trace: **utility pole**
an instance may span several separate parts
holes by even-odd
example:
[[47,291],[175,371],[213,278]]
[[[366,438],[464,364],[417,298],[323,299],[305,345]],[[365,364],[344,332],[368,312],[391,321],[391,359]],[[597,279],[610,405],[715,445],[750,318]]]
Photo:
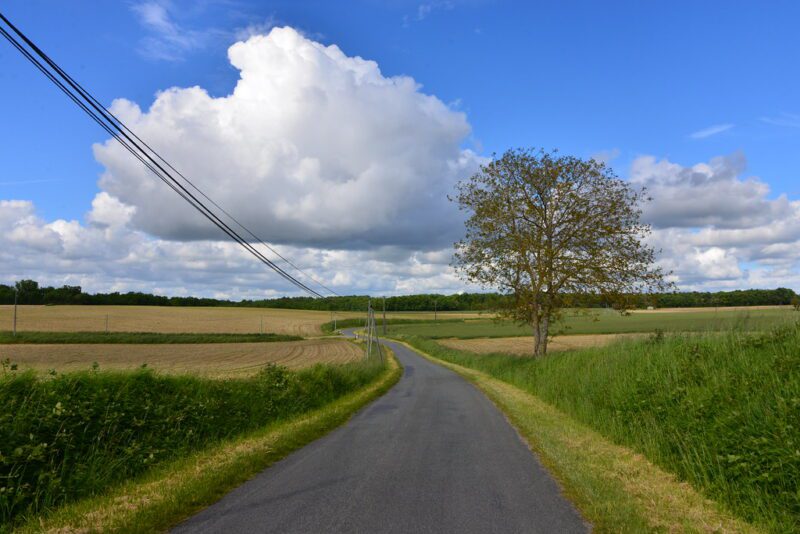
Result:
[[334,310],[333,315],[333,331],[335,332],[337,329],[337,320],[336,313]]
[[368,303],[367,315],[365,323],[365,332],[367,332],[368,334],[370,317],[371,303],[371,298],[370,300],[369,298]]
[[264,333],[264,320],[263,316],[261,316],[260,323],[260,332],[262,336]]
[[384,295],[383,300],[383,335],[385,336],[387,335],[386,314],[386,298]]
[[367,325],[366,323],[368,341],[367,339],[367,358],[371,358],[372,342],[372,314],[371,299],[369,299],[368,302]]
[[15,283],[15,297],[14,301],[13,320],[12,334],[14,338],[16,336],[17,324],[17,307],[19,288]]

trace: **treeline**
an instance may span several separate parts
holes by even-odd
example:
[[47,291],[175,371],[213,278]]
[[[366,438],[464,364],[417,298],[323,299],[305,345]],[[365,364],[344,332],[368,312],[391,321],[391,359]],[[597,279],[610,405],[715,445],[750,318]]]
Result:
[[691,292],[662,294],[658,296],[658,307],[717,307],[768,305],[784,305],[793,304],[798,295],[792,289],[784,288],[778,288],[773,290],[753,289],[722,292]]
[[[341,296],[322,298],[300,297],[284,297],[272,299],[234,301],[208,298],[186,297],[169,297],[137,292],[85,293],[80,286],[45,287],[32,280],[23,280],[17,283],[19,304],[126,305],[164,306],[232,306],[333,311],[364,311],[370,298],[366,295]],[[771,289],[755,289],[720,292],[682,292],[640,295],[630,295],[625,298],[625,306],[634,308],[661,307],[713,307],[793,304],[799,298],[793,290],[785,288]],[[467,311],[496,310],[508,303],[509,296],[496,293],[463,293],[449,295],[423,294],[387,297],[385,301],[387,311]],[[573,307],[617,307],[620,300],[613,300],[597,295],[573,295],[568,299]],[[14,304],[15,287],[0,284],[0,304]],[[383,306],[383,298],[373,298],[373,305],[380,310]]]
[[[19,304],[61,304],[84,305],[135,305],[158,306],[229,306],[237,304],[227,301],[208,298],[186,297],[169,297],[137,292],[121,293],[117,292],[92,294],[83,292],[81,286],[44,287],[32,280],[23,280],[17,283]],[[0,304],[14,304],[16,287],[0,284]]]

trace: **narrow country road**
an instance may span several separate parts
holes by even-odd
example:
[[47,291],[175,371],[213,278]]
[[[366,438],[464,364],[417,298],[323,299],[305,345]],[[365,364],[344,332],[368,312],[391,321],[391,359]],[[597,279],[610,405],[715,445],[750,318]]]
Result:
[[482,393],[456,374],[432,363],[400,344],[388,343],[405,369],[402,378],[388,393],[360,411],[347,424],[285,458],[172,530],[177,533],[269,532],[280,533],[559,533],[587,532],[588,527],[497,408]]

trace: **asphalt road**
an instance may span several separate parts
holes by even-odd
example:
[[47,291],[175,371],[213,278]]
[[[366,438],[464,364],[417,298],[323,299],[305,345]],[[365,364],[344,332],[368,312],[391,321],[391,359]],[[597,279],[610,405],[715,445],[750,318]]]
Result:
[[506,533],[562,533],[586,532],[588,528],[571,504],[560,494],[558,487],[499,411],[483,394],[455,373],[434,364],[401,345],[389,343],[405,370],[402,379],[386,394],[355,415],[346,425],[292,454],[226,495],[223,499],[179,525],[172,532],[211,533],[257,532],[294,533]]

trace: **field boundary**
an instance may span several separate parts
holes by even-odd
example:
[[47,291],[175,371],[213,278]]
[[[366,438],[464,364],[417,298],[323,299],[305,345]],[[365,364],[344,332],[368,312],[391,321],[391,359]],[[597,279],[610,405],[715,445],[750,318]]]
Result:
[[106,532],[143,533],[166,530],[217,500],[233,489],[294,451],[319,438],[345,423],[360,409],[388,391],[400,378],[403,369],[391,353],[387,368],[376,381],[360,391],[350,394],[304,416],[227,441],[163,466],[137,479],[125,483],[100,496],[65,505],[44,518],[33,518],[14,532],[44,532],[53,533]]
[[396,340],[435,363],[456,372],[476,386],[500,409],[560,484],[566,495],[593,526],[595,532],[638,532],[647,531],[741,533],[762,532],[758,528],[732,515],[718,503],[703,496],[689,484],[649,462],[644,456],[625,447],[614,444],[598,433],[531,394],[479,371],[438,359],[400,339]]

